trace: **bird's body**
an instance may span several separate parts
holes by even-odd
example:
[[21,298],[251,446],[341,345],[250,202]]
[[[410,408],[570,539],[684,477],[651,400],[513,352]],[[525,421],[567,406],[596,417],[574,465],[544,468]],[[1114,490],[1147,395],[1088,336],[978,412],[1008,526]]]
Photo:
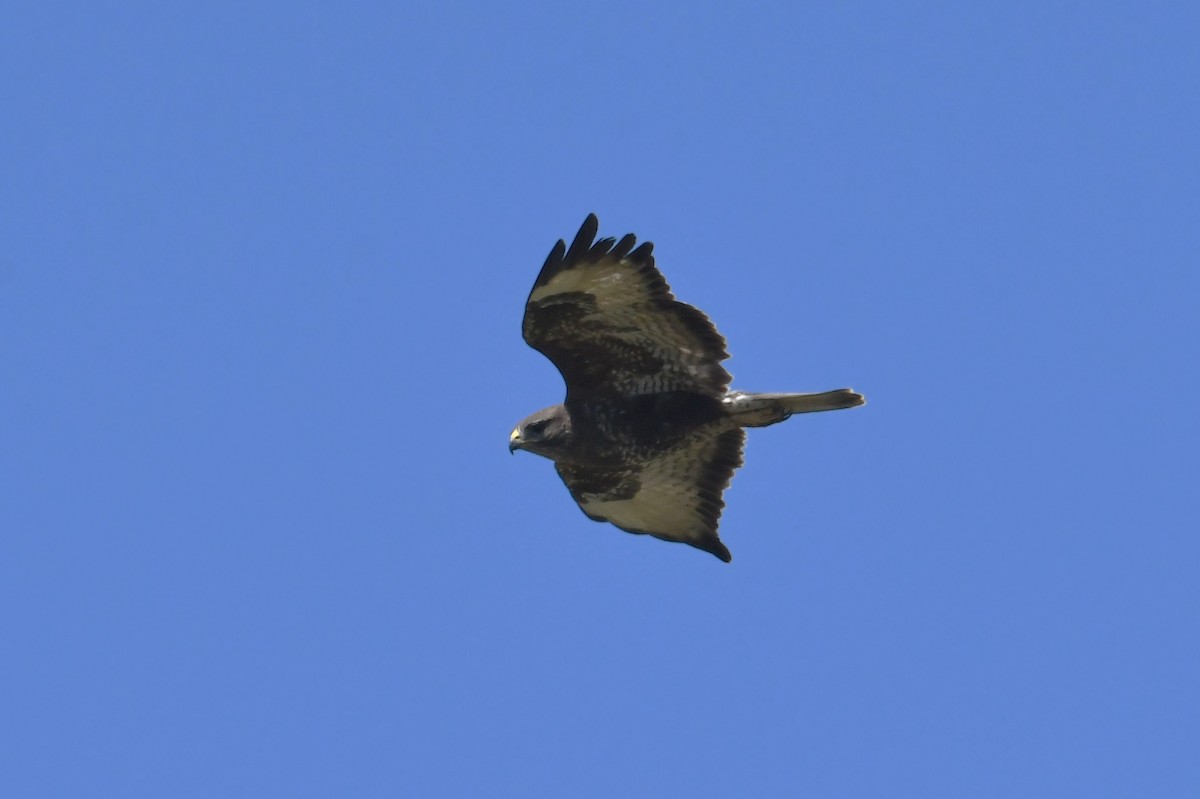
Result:
[[599,221],[589,214],[569,250],[560,239],[546,261],[527,302],[523,328],[526,341],[554,361],[568,385],[565,403],[537,412],[520,423],[510,437],[510,449],[524,449],[554,460],[558,473],[585,514],[594,520],[610,522],[624,530],[690,544],[727,561],[732,557],[717,535],[723,492],[742,460],[743,428],[773,424],[797,413],[845,408],[863,404],[863,397],[847,389],[819,394],[754,394],[729,390],[730,375],[719,363],[727,357],[724,340],[700,310],[675,300],[654,263],[650,242],[634,248],[635,236],[595,241]]

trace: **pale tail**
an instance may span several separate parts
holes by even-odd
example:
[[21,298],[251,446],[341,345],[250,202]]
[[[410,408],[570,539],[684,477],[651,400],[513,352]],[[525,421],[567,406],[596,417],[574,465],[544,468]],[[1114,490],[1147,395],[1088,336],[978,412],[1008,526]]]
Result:
[[742,427],[760,427],[783,421],[793,414],[835,410],[856,407],[865,403],[864,397],[849,388],[819,393],[751,393],[730,391],[723,400],[728,412]]

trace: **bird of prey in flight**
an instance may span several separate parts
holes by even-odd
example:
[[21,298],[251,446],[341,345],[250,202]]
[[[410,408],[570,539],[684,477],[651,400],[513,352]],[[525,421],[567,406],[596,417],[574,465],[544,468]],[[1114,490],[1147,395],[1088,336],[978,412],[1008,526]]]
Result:
[[589,214],[569,248],[562,239],[551,250],[527,300],[523,324],[524,340],[552,360],[567,384],[565,401],[528,416],[510,433],[510,451],[521,449],[549,458],[578,505],[590,519],[609,522],[625,531],[688,544],[728,562],[732,556],[717,534],[723,492],[741,461],[746,427],[761,427],[783,421],[793,414],[849,408],[864,404],[864,396],[847,389],[815,393],[752,393],[730,390],[731,375],[720,365],[728,356],[724,339],[701,310],[676,300],[654,262],[650,241],[637,246],[634,234],[597,240],[598,219]]

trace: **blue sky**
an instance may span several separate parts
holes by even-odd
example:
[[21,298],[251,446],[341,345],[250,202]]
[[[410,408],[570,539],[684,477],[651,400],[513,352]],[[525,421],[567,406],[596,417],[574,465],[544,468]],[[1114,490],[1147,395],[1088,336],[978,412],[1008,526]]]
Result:
[[[0,32],[0,608],[0,794],[25,797],[624,796],[1014,797],[1185,796],[1200,790],[1200,549],[1196,521],[1200,171],[1200,13],[1186,4],[521,3],[505,4],[46,3],[7,8]],[[506,452],[512,424],[563,395],[559,374],[519,338],[524,299],[547,251],[594,210],[605,234],[649,238],[677,296],[706,310],[729,340],[736,387],[752,390],[860,389],[869,405],[753,431],[721,525],[734,563],[587,521],[544,459]]]

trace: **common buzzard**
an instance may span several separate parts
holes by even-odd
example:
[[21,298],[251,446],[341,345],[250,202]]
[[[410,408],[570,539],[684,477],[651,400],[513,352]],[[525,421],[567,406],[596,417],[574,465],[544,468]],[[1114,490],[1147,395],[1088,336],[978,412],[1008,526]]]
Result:
[[566,401],[526,417],[510,434],[510,452],[521,448],[553,460],[557,471],[583,512],[594,521],[607,521],[624,530],[691,545],[728,562],[732,555],[716,534],[724,491],[741,462],[745,427],[760,427],[783,421],[793,414],[862,406],[864,398],[848,388],[814,394],[759,394],[728,390],[731,376],[719,363],[728,357],[723,338],[702,311],[676,300],[654,262],[650,241],[635,247],[635,235],[595,240],[599,222],[594,214],[587,217],[569,248],[560,239],[551,251],[527,300],[522,332],[527,343],[550,358],[566,382]]

